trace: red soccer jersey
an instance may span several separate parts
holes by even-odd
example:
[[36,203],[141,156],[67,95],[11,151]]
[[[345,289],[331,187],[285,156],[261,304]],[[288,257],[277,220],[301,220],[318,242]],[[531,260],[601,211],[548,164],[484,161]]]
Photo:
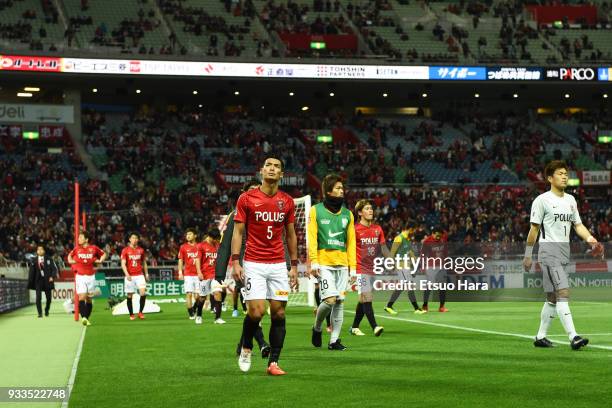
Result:
[[145,253],[144,249],[140,247],[132,248],[131,246],[127,246],[122,250],[121,255],[121,259],[126,261],[126,265],[128,273],[132,276],[143,275],[143,262],[145,257]]
[[198,244],[200,252],[201,260],[201,266],[204,279],[215,279],[215,268],[216,264],[217,252],[219,245],[213,245],[205,241]]
[[368,227],[358,222],[355,226],[357,258],[357,274],[373,274],[374,260],[379,251],[380,245],[385,244],[385,239],[383,229],[378,225],[372,224]]
[[285,262],[284,248],[282,234],[285,226],[295,222],[295,207],[293,199],[287,194],[279,190],[274,196],[269,197],[258,188],[243,193],[238,200],[234,221],[244,223],[246,227],[247,239],[244,260],[261,263],[278,263]]
[[184,276],[197,276],[196,260],[200,258],[200,253],[198,244],[193,244],[185,243],[181,245],[179,251],[178,258],[183,260],[183,266],[184,264],[183,273]]
[[94,275],[94,261],[98,260],[104,253],[100,248],[94,245],[88,245],[86,246],[77,246],[70,252],[70,256],[77,262],[72,266],[78,275]]
[[[444,260],[448,255],[448,245],[443,235],[440,240],[435,240],[433,236],[427,236],[423,242],[422,251],[425,256],[429,258],[438,258],[442,259],[442,265],[444,264]],[[436,262],[431,261],[425,264],[431,266],[440,264]]]

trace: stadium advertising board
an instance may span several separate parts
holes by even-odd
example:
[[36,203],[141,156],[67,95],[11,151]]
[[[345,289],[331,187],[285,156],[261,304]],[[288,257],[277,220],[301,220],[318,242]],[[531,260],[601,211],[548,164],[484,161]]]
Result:
[[524,67],[487,67],[487,80],[525,80],[527,81],[542,80],[542,68]]
[[453,81],[460,80],[529,81],[546,80],[569,81],[609,81],[612,68],[568,67],[543,68],[539,67],[508,67],[494,66],[490,67],[460,66],[425,66],[322,64],[247,63],[231,62],[153,60],[85,58],[1,55],[0,60],[0,70],[11,71],[46,72],[56,72],[82,74],[139,75],[254,78],[349,79],[384,80],[444,80]]
[[[603,287],[610,288],[612,287],[612,274],[608,273],[569,273],[569,281],[570,287],[575,288]],[[541,288],[543,284],[543,280],[542,275],[530,274],[524,274],[524,282],[525,288]]]
[[62,72],[61,62],[62,58],[56,57],[34,56],[20,56],[0,55],[0,70],[18,71],[41,72]]
[[[239,173],[221,172],[220,175],[225,183],[236,186],[240,186],[246,182],[253,179],[253,173]],[[303,186],[305,182],[305,176],[302,174],[289,173],[285,173],[282,180],[280,184],[284,186]]]
[[268,78],[302,78],[306,79],[325,78],[348,79],[401,79],[424,80],[428,79],[428,68],[424,66],[390,66],[346,65],[285,64],[210,62],[179,61],[135,60],[121,60],[74,58],[62,58],[61,72],[74,73],[119,74],[144,75],[161,75],[227,77]]
[[611,172],[607,170],[602,171],[582,171],[582,184],[591,186],[598,185],[602,185],[602,186],[611,184]]
[[49,105],[27,104],[16,104],[0,103],[0,123],[60,123],[74,123],[74,107],[70,105]]
[[597,80],[597,69],[589,67],[561,67],[557,68],[546,68],[545,71],[544,79],[548,80],[569,81],[593,81]]
[[486,80],[487,78],[486,67],[473,67],[451,66],[433,66],[429,68],[429,80]]
[[598,80],[601,81],[611,81],[612,68],[604,67],[606,68],[598,68]]

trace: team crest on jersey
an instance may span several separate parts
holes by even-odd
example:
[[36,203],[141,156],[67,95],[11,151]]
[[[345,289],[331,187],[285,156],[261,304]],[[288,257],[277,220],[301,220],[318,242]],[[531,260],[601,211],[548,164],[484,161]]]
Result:
[[284,206],[284,201],[280,200],[278,201],[277,202],[277,206],[279,210],[283,210]]
[[342,224],[343,228],[346,228],[348,224],[349,219],[348,221],[348,219],[343,217],[342,220]]

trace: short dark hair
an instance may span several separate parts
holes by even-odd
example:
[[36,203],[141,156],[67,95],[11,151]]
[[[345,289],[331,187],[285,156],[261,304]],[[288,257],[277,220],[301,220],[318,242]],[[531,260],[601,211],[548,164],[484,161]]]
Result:
[[361,199],[356,203],[355,208],[356,215],[359,216],[359,212],[363,210],[367,205],[372,205],[370,201],[366,199]]
[[195,228],[188,228],[185,230],[185,234],[188,234],[186,233],[192,232],[193,234],[197,236],[197,232],[196,232]]
[[544,171],[545,177],[546,178],[553,176],[556,170],[559,169],[564,169],[569,172],[569,168],[564,160],[553,160],[547,164]]
[[245,192],[251,189],[251,187],[261,185],[261,182],[258,180],[253,178],[253,179],[250,180],[244,183],[241,190],[243,192]]
[[[273,154],[267,154],[264,159],[262,163],[262,167],[264,166],[266,161],[269,159],[273,159],[278,160],[280,161],[281,171],[284,171],[284,162],[280,157],[279,155]],[[260,182],[259,184],[261,184]]]
[[128,236],[128,239],[132,237],[131,236],[135,235],[136,237],[140,239],[140,235],[139,233],[134,231],[135,232],[130,232]]
[[44,250],[46,249],[44,243],[37,243],[36,248],[37,250],[40,247],[44,249]]
[[341,176],[337,174],[332,173],[325,176],[323,180],[321,185],[322,191],[324,197],[333,190],[334,187],[337,182],[343,182],[343,180]]
[[89,240],[90,237],[88,232],[85,230],[80,230],[79,233],[79,235],[83,235],[84,238],[88,240]]
[[431,228],[432,235],[434,233],[442,233],[443,231],[441,226],[440,225],[436,225]]
[[208,231],[207,235],[213,239],[218,240],[219,240],[221,236],[220,232],[217,228],[213,228]]

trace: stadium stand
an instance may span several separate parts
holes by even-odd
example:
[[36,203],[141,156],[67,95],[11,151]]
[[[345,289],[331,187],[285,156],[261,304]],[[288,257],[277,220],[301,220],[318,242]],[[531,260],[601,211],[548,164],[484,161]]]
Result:
[[[546,63],[612,61],[609,18],[611,7],[606,1],[589,2],[596,10],[596,21],[589,22],[580,17],[545,23],[532,8],[543,6],[535,1],[501,0],[460,2],[440,1],[353,0],[280,2],[257,0],[226,1],[206,0],[167,0],[126,2],[119,0],[96,2],[84,0],[33,1],[13,0],[0,2],[3,18],[0,28],[0,46],[4,49],[25,49],[48,52],[71,50],[94,53],[144,55],[172,55],[244,58],[266,57],[337,58],[352,58],[374,56],[397,61],[447,63],[511,63],[540,64]],[[309,41],[311,35],[340,35],[355,38],[337,49],[296,47],[296,38],[290,35],[302,35],[301,41]],[[548,8],[560,7],[549,3]]]
[[[426,228],[441,223],[452,240],[504,240],[510,242],[525,240],[528,220],[528,206],[541,183],[543,162],[552,158],[565,158],[573,169],[592,170],[611,167],[607,151],[594,144],[593,127],[611,125],[604,113],[569,116],[561,114],[531,118],[529,114],[505,112],[495,115],[442,112],[436,116],[404,118],[330,115],[326,117],[249,116],[244,114],[220,114],[186,110],[159,112],[143,109],[136,112],[117,113],[89,110],[82,114],[83,143],[102,177],[88,178],[83,161],[72,147],[69,135],[41,146],[26,140],[3,137],[1,169],[2,205],[0,221],[0,251],[7,259],[20,259],[38,239],[50,243],[57,254],[64,254],[70,242],[72,182],[77,177],[83,185],[82,198],[88,217],[88,227],[102,247],[115,257],[127,231],[138,228],[154,262],[174,259],[184,227],[195,225],[206,231],[232,207],[239,190],[222,182],[221,173],[256,173],[254,165],[272,149],[287,158],[287,172],[306,174],[305,186],[287,187],[294,196],[319,195],[317,181],[329,171],[339,172],[349,180],[348,205],[367,195],[375,202],[379,219],[390,237],[409,219]],[[612,217],[605,193],[594,196],[581,188],[574,191],[589,212],[583,216],[602,240],[609,240]],[[305,129],[329,129],[337,142],[333,144],[316,144]],[[48,153],[48,148],[62,145],[61,153]]]

